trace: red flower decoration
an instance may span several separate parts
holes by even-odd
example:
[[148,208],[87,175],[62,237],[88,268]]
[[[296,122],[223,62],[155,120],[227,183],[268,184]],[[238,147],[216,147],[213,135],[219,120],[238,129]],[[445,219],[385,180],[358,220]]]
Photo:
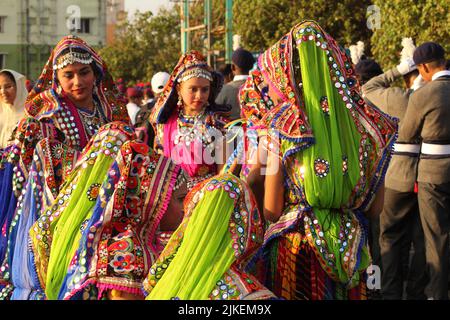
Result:
[[133,255],[129,253],[118,253],[110,263],[110,267],[111,265],[113,267],[115,272],[120,273],[125,273],[130,272],[134,270],[134,263],[135,259]]
[[325,113],[323,114],[329,115],[329,109],[328,98],[325,96],[323,96],[320,101],[322,110]]
[[137,187],[138,185],[138,181],[136,177],[130,176],[127,183],[127,187],[131,189],[133,189]]
[[329,172],[329,165],[328,161],[318,158],[320,159],[315,160],[314,169],[317,176],[321,178],[326,177]]
[[101,185],[98,183],[96,183],[91,185],[87,192],[87,196],[90,201],[95,201],[97,198],[99,194]]
[[[130,243],[125,239],[124,240],[120,240],[116,242],[115,242],[108,246],[108,251],[113,252],[119,251],[123,252],[129,250],[131,247]],[[124,232],[126,233],[122,236],[126,238],[128,233],[129,232]],[[119,238],[121,237],[120,235]]]

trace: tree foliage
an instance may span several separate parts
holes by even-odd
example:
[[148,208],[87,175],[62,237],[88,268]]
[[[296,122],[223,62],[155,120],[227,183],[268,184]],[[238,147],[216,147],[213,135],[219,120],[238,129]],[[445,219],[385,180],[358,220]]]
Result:
[[375,0],[374,3],[380,8],[381,20],[381,29],[376,29],[371,38],[373,55],[381,65],[386,69],[395,65],[399,62],[401,49],[401,41],[403,37],[412,37],[417,46],[426,41],[434,41],[440,43],[448,54],[450,47],[449,41],[450,37],[449,29],[450,23],[450,2],[447,0]]
[[263,51],[276,42],[297,23],[303,20],[315,20],[320,25],[343,46],[348,46],[359,40],[366,42],[366,47],[369,47],[369,40],[371,33],[366,24],[366,11],[372,0],[353,0],[335,1],[321,0],[309,1],[287,0],[251,0],[235,0],[233,9],[234,15],[234,31],[242,36],[243,45],[253,51]]
[[[289,0],[234,0],[233,11],[233,34],[240,34],[242,46],[252,51],[263,51],[275,43],[297,23],[303,20],[315,20],[342,45],[347,47],[360,40],[365,43],[365,54],[376,58],[384,69],[388,68],[398,63],[402,37],[412,37],[417,45],[425,41],[438,41],[449,52],[450,1],[446,0],[349,0],[338,1],[318,0],[311,1]],[[171,10],[163,9],[155,16],[149,12],[138,14],[134,21],[126,23],[120,27],[116,42],[111,46],[104,48],[101,53],[115,78],[123,78],[126,82],[149,81],[154,73],[164,70],[170,72],[175,65],[180,55],[180,9],[176,4]],[[218,50],[224,55],[225,43],[225,0],[212,0],[212,50]],[[191,1],[189,23],[191,27],[204,24],[204,0]],[[191,48],[205,53],[205,29],[190,32]],[[369,16],[368,9],[369,5],[376,5],[380,10],[379,20],[381,24],[379,29],[373,30],[368,27]]]
[[157,72],[162,71],[171,72],[178,60],[180,55],[180,24],[179,11],[174,10],[161,9],[157,15],[153,15],[151,12],[137,13],[134,21],[126,22],[120,26],[114,44],[100,50],[100,54],[107,63],[108,67],[115,79],[122,78],[125,82],[150,81],[151,77]]
[[[224,38],[225,38],[225,0],[212,0],[211,21],[211,49],[224,50],[225,44]],[[190,26],[197,26],[205,23],[204,0],[197,0],[191,4],[190,13]],[[191,32],[191,48],[197,50],[206,52],[205,42],[206,38],[205,28],[197,31]]]

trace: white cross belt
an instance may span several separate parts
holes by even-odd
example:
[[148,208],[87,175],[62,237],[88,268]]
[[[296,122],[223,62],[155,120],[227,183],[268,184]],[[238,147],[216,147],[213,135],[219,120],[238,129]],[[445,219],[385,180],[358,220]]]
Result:
[[394,146],[394,152],[412,153],[416,153],[416,154],[420,153],[420,144],[405,144],[395,143]]
[[436,144],[422,143],[421,149],[421,153],[427,155],[450,155],[450,144]]

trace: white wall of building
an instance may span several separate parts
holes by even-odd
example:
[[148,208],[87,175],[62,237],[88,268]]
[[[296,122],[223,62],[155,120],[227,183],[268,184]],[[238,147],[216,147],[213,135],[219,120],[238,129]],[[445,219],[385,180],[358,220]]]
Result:
[[[5,17],[5,32],[0,34],[0,44],[41,44],[54,45],[64,36],[70,34],[77,34],[91,44],[95,46],[104,45],[106,40],[106,0],[88,1],[82,0],[1,0],[1,7],[0,16]],[[80,19],[90,19],[90,33],[86,34],[76,31],[72,31],[68,28],[67,21],[71,19],[71,14],[67,9],[72,6],[76,6],[80,8]],[[26,23],[27,11],[28,13],[29,34],[25,27]]]
[[1,0],[1,4],[0,17],[3,17],[4,21],[4,32],[0,34],[0,44],[16,44],[19,42],[20,24],[20,1],[12,0]]
[[[58,16],[57,24],[56,28],[57,32],[57,37],[61,38],[66,35],[71,34],[77,34],[90,44],[95,46],[104,45],[106,41],[106,1],[104,0],[91,1],[77,0],[59,0],[57,8]],[[70,19],[71,14],[67,11],[70,6],[78,6],[80,9],[81,19],[90,19],[90,33],[88,34],[77,32],[71,32],[68,28],[67,24]]]
[[[0,54],[7,67],[13,68],[34,78],[40,73],[49,56],[50,51],[62,37],[71,34],[77,34],[89,44],[95,47],[101,47],[106,44],[107,22],[107,4],[109,0],[0,0],[0,17],[4,17],[4,26],[5,32],[0,33]],[[83,19],[89,19],[90,28],[89,33],[84,33],[79,30],[70,30],[70,23],[74,18]]]

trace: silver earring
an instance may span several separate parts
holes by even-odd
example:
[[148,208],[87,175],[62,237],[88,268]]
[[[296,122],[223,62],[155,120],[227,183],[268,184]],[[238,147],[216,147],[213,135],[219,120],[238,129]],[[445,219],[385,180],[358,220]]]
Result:
[[178,100],[177,105],[180,110],[183,106],[183,102],[181,96],[178,96]]

